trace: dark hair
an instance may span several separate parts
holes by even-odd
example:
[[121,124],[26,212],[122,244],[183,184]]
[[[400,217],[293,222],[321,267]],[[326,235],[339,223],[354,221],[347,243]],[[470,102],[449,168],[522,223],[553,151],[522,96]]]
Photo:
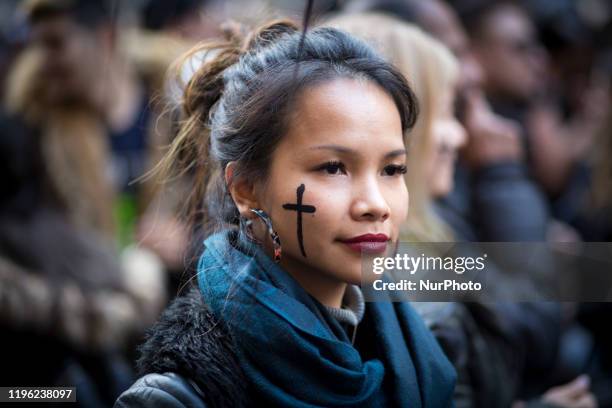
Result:
[[197,12],[197,9],[203,6],[207,0],[149,0],[143,9],[143,14],[142,23],[145,28],[151,30],[162,30],[172,23],[188,15],[188,14]]
[[105,23],[110,23],[114,20],[112,10],[107,0],[30,0],[25,7],[29,23],[33,25],[50,18],[66,15],[77,23],[85,27],[95,28]]
[[415,124],[418,109],[416,98],[402,74],[390,64],[377,55],[369,46],[345,32],[331,28],[317,28],[306,33],[302,47],[300,47],[301,33],[294,24],[286,21],[276,21],[268,24],[249,36],[243,42],[235,35],[226,42],[202,45],[191,51],[183,61],[190,63],[204,55],[204,61],[186,85],[182,103],[184,118],[179,134],[158,169],[165,173],[177,171],[181,174],[189,174],[193,182],[187,208],[190,223],[193,229],[207,235],[215,231],[218,227],[239,226],[239,213],[229,194],[224,178],[224,169],[229,162],[237,162],[233,177],[252,182],[266,179],[270,158],[286,130],[288,113],[297,96],[304,88],[336,78],[355,78],[366,79],[377,84],[393,98],[400,114],[402,127],[405,132]]

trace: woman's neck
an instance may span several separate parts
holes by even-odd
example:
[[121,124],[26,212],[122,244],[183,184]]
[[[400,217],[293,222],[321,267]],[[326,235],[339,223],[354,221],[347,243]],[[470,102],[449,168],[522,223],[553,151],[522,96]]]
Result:
[[322,304],[329,307],[338,308],[342,307],[342,302],[347,286],[346,282],[339,281],[318,271],[314,271],[311,269],[306,270],[302,267],[299,267],[284,259],[281,264],[284,270],[288,272],[307,292]]

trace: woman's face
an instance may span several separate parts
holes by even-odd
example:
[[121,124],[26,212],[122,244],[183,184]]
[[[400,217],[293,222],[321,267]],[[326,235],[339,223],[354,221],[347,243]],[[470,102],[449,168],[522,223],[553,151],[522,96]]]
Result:
[[50,100],[46,101],[54,104],[75,103],[95,103],[98,96],[94,93],[101,90],[92,85],[103,83],[108,67],[108,52],[112,48],[108,39],[108,28],[85,28],[68,17],[62,15],[55,17],[49,18],[35,24],[32,34],[31,45],[39,49],[43,58],[41,67],[44,78],[43,84],[44,96]]
[[449,90],[440,100],[440,106],[436,107],[436,113],[433,118],[431,133],[432,141],[428,153],[430,156],[423,162],[427,163],[427,180],[432,197],[436,198],[446,196],[453,189],[454,169],[458,149],[462,147],[466,142],[466,131],[454,115],[453,107],[454,97],[454,91]]
[[[305,90],[298,99],[289,122],[288,132],[279,144],[272,157],[269,177],[257,194],[260,206],[269,214],[282,243],[282,266],[289,272],[310,292],[322,292],[338,283],[361,283],[361,250],[381,256],[397,242],[399,227],[406,219],[408,208],[408,194],[403,175],[406,165],[406,153],[399,112],[391,97],[378,86],[366,80],[336,79]],[[271,242],[267,236],[261,236],[264,242]]]

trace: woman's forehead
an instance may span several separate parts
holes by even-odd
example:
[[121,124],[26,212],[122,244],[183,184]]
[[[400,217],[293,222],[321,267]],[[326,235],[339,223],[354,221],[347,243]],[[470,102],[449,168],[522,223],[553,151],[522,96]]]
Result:
[[389,143],[403,145],[401,119],[397,108],[393,100],[382,88],[370,81],[340,78],[308,88],[299,97],[291,115],[287,137],[293,145],[311,146],[316,145],[346,145],[355,151],[360,145],[372,147],[371,144]]

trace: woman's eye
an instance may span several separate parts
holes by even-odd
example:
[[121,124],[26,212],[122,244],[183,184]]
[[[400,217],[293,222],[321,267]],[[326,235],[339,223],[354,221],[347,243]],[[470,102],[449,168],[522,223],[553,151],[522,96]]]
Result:
[[393,176],[402,174],[406,174],[408,168],[404,165],[387,165],[383,170],[383,174],[387,176]]
[[326,173],[332,175],[342,174],[346,174],[346,169],[344,165],[340,162],[328,162],[318,168],[318,170],[324,171]]

